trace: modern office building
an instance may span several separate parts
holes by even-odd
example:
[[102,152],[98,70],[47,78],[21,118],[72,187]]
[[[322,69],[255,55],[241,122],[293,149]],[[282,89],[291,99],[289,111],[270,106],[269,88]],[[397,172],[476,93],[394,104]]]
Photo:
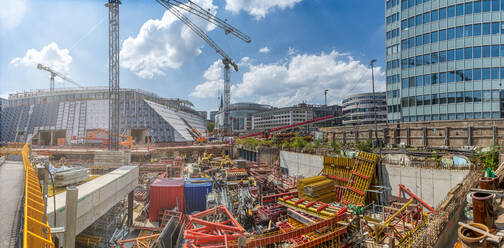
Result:
[[[1,124],[2,114],[2,109],[7,107],[8,103],[7,99],[1,98],[0,99],[0,122]],[[0,138],[1,136],[1,127],[0,129]],[[0,142],[0,147],[2,144],[0,140]]]
[[[252,103],[235,103],[230,105],[230,121],[232,128],[232,132],[244,132],[252,129],[252,115],[255,113],[264,111],[272,109],[272,107],[268,105]],[[221,107],[221,110],[215,114],[215,128],[219,130],[223,129],[224,117],[224,113]]]
[[480,0],[476,1],[458,0],[386,0],[386,59],[388,122],[404,122],[438,120],[501,118],[503,110],[502,106],[504,69],[504,0]]
[[[369,124],[374,123],[376,112],[376,117],[377,123],[382,123],[387,121],[387,115],[386,92],[376,92],[373,99],[373,93],[363,93],[351,95],[343,99],[342,104],[343,102],[343,125],[354,125]],[[375,113],[374,108],[377,108]]]
[[211,121],[215,121],[215,116],[217,115],[218,111],[210,111],[209,114],[209,120]]
[[[30,141],[34,144],[41,145],[53,145],[65,143],[75,143],[81,141],[91,133],[101,129],[108,129],[108,88],[87,88],[83,89],[61,89],[53,91],[41,90],[10,94],[7,107],[2,109],[2,117],[0,121],[0,127],[1,133],[0,142],[23,142]],[[152,93],[137,89],[120,89],[120,130],[121,134],[131,135],[136,144],[143,144],[148,141],[154,143],[180,141],[192,141],[193,139],[187,130],[192,127],[196,127],[201,130],[206,130],[206,121],[194,110],[191,102],[180,99],[169,99],[158,96]]]
[[206,111],[197,111],[200,116],[204,119],[207,120],[208,118],[208,112]]

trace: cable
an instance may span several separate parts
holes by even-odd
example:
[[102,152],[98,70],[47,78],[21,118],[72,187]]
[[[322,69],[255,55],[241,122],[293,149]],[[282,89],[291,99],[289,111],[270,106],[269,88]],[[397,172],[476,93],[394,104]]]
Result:
[[[50,175],[51,183],[52,183],[53,199],[53,205],[54,221],[54,227],[56,227],[56,219],[57,221],[56,212],[56,208],[55,191],[54,180],[52,175],[49,170],[45,165],[44,167],[49,175]],[[46,214],[45,212],[44,214]]]

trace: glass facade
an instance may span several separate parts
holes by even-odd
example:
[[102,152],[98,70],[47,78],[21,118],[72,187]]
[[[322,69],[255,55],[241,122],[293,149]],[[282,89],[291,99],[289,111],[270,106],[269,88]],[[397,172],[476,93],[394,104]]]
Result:
[[386,50],[387,118],[390,123],[398,122],[490,118],[501,118],[503,101],[502,82],[504,78],[504,0],[481,0],[477,1],[451,0],[386,0]]

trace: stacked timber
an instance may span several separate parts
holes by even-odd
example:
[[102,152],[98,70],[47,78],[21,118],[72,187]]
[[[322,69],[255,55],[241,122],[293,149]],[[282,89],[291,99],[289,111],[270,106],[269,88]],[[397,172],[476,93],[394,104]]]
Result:
[[317,177],[312,177],[304,179],[298,180],[298,194],[300,198],[303,198],[310,201],[334,202],[336,194],[334,190],[334,181],[327,178],[323,176],[315,176]]

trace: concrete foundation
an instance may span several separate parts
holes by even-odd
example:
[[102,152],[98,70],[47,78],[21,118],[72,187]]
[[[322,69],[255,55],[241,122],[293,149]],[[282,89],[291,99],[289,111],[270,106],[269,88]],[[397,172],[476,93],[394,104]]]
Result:
[[287,169],[290,176],[303,177],[308,177],[317,176],[322,171],[323,165],[323,156],[292,152],[282,151],[280,153],[280,166]]

